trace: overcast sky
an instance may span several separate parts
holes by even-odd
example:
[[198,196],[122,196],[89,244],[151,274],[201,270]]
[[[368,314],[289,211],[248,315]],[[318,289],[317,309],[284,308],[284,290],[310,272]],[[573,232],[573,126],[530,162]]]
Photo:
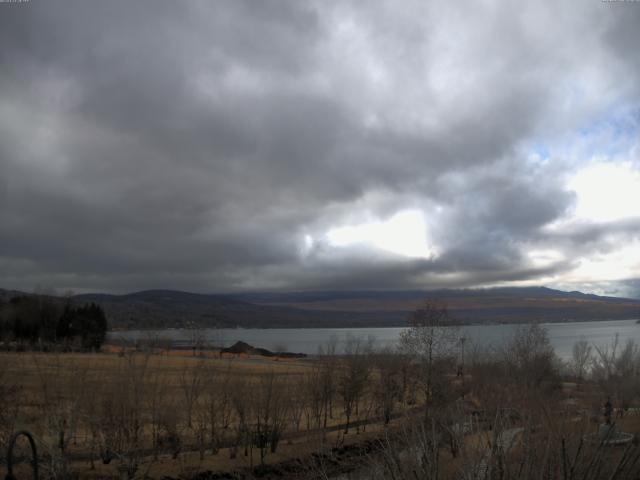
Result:
[[383,289],[531,285],[541,285],[599,293],[640,296],[640,2],[564,1],[352,1],[34,1],[0,4],[0,288],[123,292],[151,288],[172,288],[203,292],[276,289]]

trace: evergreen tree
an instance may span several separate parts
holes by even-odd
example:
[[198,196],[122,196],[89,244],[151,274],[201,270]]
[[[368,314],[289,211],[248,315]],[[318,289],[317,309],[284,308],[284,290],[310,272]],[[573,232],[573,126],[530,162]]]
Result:
[[106,338],[107,326],[107,320],[103,309],[97,304],[93,303],[75,307],[68,303],[62,309],[60,304],[47,297],[27,296],[13,297],[8,303],[0,303],[0,338],[5,339],[9,338],[33,344],[38,342],[75,344],[86,350],[98,350]]

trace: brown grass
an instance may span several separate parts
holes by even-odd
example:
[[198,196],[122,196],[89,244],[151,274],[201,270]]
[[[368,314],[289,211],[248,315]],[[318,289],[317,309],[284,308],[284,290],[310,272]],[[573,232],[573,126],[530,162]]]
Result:
[[[267,374],[273,374],[291,385],[302,385],[302,378],[313,366],[313,360],[269,358],[243,355],[220,355],[216,352],[205,352],[194,356],[192,351],[178,351],[142,353],[107,347],[104,353],[72,353],[60,354],[38,353],[0,353],[0,366],[5,384],[18,386],[21,405],[17,427],[35,432],[41,453],[54,452],[57,439],[55,430],[45,424],[57,413],[56,404],[70,405],[84,412],[100,405],[103,393],[118,385],[119,376],[127,376],[131,368],[144,367],[144,376],[141,380],[142,390],[151,389],[154,377],[162,380],[164,399],[177,408],[181,408],[181,378],[198,368],[203,366],[235,380],[243,378],[251,385]],[[157,460],[145,459],[139,470],[149,468],[148,475],[158,478],[166,475],[177,476],[204,470],[229,471],[257,465],[260,461],[258,452],[254,448],[252,456],[244,456],[242,448],[235,459],[231,459],[230,448],[223,448],[216,454],[207,453],[202,461],[197,451],[182,452],[177,459],[172,459],[170,454],[161,454]],[[275,453],[271,453],[265,458],[266,463],[275,463],[307,456],[322,446],[334,446],[359,442],[379,435],[383,428],[380,424],[367,426],[366,432],[354,428],[347,436],[340,431],[297,433],[289,428]],[[117,460],[104,466],[97,457],[93,467],[88,459],[70,461],[69,469],[84,476],[97,477],[117,475]],[[88,455],[90,434],[82,414],[67,451],[71,455]],[[183,428],[184,451],[196,444],[194,433]],[[328,427],[341,425],[344,421],[340,408],[336,406]],[[74,398],[82,398],[80,405],[73,406]],[[149,438],[149,427],[144,427],[143,434]],[[5,475],[0,466],[0,478]]]

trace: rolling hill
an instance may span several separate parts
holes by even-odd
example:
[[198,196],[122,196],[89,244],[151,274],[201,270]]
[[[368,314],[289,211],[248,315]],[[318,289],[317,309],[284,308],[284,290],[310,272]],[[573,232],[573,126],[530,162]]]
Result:
[[[640,318],[640,300],[600,296],[578,292],[565,292],[542,287],[507,288],[416,291],[331,291],[266,293],[262,292],[225,295],[213,294],[200,294],[168,290],[150,290],[122,295],[96,294],[75,295],[72,300],[79,303],[96,302],[105,309],[112,329],[134,329],[180,327],[194,325],[205,327],[286,328],[333,327],[376,327],[405,325],[408,314],[427,298],[437,298],[446,302],[452,317],[460,323],[520,323],[537,321],[548,322]],[[0,290],[0,299],[14,296],[20,292]]]

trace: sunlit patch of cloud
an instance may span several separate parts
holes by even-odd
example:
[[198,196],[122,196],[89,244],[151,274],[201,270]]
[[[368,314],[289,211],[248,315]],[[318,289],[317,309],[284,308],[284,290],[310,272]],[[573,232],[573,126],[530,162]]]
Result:
[[569,181],[568,188],[576,193],[577,197],[574,214],[578,219],[599,222],[613,221],[629,218],[640,217],[640,169],[634,167],[630,161],[618,164],[602,162],[591,165],[581,170]]
[[399,212],[385,220],[364,223],[331,228],[326,234],[329,244],[334,247],[342,247],[356,245],[370,246],[405,257],[424,258],[432,258],[435,254],[435,248],[429,244],[427,237],[427,227],[422,213],[415,210],[408,210]]

